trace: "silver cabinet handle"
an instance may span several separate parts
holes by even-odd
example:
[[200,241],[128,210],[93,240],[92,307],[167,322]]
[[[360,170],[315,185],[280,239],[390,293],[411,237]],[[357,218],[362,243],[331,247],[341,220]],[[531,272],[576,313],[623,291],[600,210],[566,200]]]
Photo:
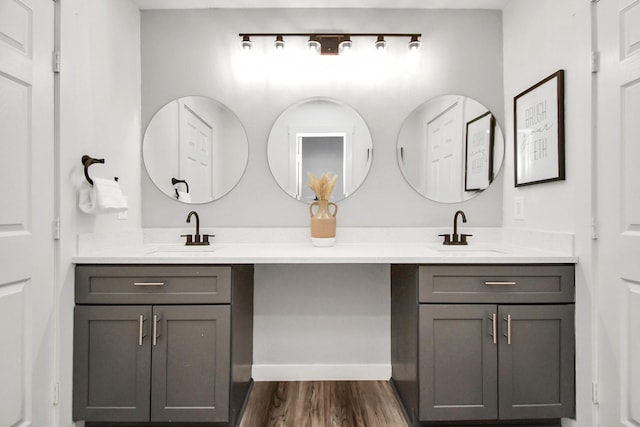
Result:
[[141,346],[143,345],[143,340],[144,336],[143,331],[143,325],[146,320],[143,315],[139,315],[139,328],[138,345]]
[[497,317],[495,313],[494,312],[490,318],[490,319],[492,322],[492,332],[493,344],[497,344]]
[[484,282],[485,286],[514,286],[518,283],[514,281],[486,281]]
[[152,342],[153,346],[156,346],[157,344],[158,321],[159,319],[158,315],[154,315],[153,318],[153,333]]
[[157,287],[163,286],[166,284],[162,282],[136,282],[135,281],[134,286],[159,286]]
[[504,319],[507,323],[507,333],[504,335],[507,339],[507,344],[511,345],[511,339],[512,333],[511,329],[512,325],[512,318],[510,314]]

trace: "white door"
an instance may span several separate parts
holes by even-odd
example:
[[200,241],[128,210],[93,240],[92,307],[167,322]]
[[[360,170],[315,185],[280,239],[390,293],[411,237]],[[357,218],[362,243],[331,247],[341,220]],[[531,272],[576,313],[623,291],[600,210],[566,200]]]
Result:
[[51,65],[54,35],[54,2],[47,0],[0,0],[0,179],[3,189],[0,207],[0,426],[54,426],[54,414],[52,401],[54,368],[54,247],[52,238],[53,200],[54,119],[53,76]]
[[452,104],[448,106],[436,117],[430,120],[426,125],[426,145],[424,150],[426,161],[426,168],[419,168],[427,173],[423,178],[426,182],[425,186],[429,198],[443,202],[456,202],[462,200],[462,146],[460,142],[462,138],[462,128],[463,106],[460,99],[456,99]]
[[597,110],[597,202],[600,237],[596,245],[598,300],[597,338],[599,425],[605,427],[640,426],[640,0],[605,0],[595,3],[597,22],[597,47],[601,55],[601,71],[596,75],[597,83],[594,99]]
[[180,179],[186,180],[189,185],[191,200],[196,203],[200,203],[210,201],[214,198],[212,177],[213,145],[213,127],[185,103],[180,103]]

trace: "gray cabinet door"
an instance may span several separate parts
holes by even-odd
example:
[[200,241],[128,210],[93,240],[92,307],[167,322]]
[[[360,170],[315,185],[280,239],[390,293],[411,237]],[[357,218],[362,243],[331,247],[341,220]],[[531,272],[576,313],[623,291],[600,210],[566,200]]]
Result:
[[493,315],[497,313],[497,305],[439,305],[421,304],[419,310],[419,352],[420,356],[419,373],[419,385],[420,417],[421,421],[472,420],[497,419],[497,346],[494,342],[494,328]]
[[[499,306],[500,325],[499,361],[500,419],[551,418],[570,417],[574,415],[574,305],[537,305],[533,306]],[[508,338],[509,332],[510,321],[510,344]]]
[[229,417],[230,328],[230,306],[154,306],[152,324],[156,333],[152,353],[153,365],[152,369],[151,408],[151,421],[227,421]]
[[151,306],[76,306],[74,313],[74,350],[73,419],[78,420],[109,421],[147,421],[149,416],[150,399],[149,395],[150,381],[150,353],[151,349],[149,329],[151,310]]

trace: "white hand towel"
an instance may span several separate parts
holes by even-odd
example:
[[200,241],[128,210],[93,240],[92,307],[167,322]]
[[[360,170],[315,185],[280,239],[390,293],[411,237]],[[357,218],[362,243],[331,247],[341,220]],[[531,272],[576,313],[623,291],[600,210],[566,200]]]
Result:
[[90,187],[86,184],[79,192],[79,208],[84,212],[90,214],[100,214],[113,213],[127,211],[128,207],[126,199],[121,190],[117,181],[109,179],[97,178],[92,178],[94,185]]
[[176,190],[178,195],[177,200],[187,203],[191,203],[191,196],[189,193],[178,190]]

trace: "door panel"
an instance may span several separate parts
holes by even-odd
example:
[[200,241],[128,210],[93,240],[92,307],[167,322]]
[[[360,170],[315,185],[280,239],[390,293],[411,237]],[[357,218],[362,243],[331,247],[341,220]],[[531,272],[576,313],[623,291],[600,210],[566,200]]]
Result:
[[429,121],[426,125],[426,131],[424,154],[426,161],[426,167],[420,170],[427,171],[425,176],[427,193],[435,199],[444,202],[461,200],[462,194],[462,177],[461,173],[463,161],[463,147],[458,142],[462,140],[463,118],[463,101],[459,98],[450,105],[444,108],[441,114]]
[[419,367],[420,401],[420,419],[424,421],[433,420],[466,420],[497,419],[497,345],[493,343],[493,313],[497,314],[495,305],[441,305],[421,304],[419,311],[420,363]]
[[212,125],[208,123],[189,106],[184,102],[180,102],[180,173],[181,179],[185,179],[189,185],[192,201],[197,202],[212,200],[214,197],[212,177],[212,172],[214,137],[214,132]]
[[230,305],[223,306],[155,306],[153,315],[156,323],[157,345],[153,346],[152,397],[151,421],[228,421],[229,410],[230,330]]
[[[640,144],[637,139],[640,135],[640,123],[637,119],[640,112],[640,80],[635,80],[624,84],[621,88],[622,122],[622,148],[623,192],[622,196],[623,228],[625,232],[636,233],[640,232],[640,188],[640,168],[636,162],[640,157]],[[640,18],[636,24],[640,27]],[[640,45],[640,41],[636,42]]]
[[0,286],[0,334],[3,348],[10,350],[0,358],[0,381],[4,384],[11,384],[12,387],[0,387],[0,425],[7,426],[17,425],[24,417],[24,399],[27,387],[25,383],[26,363],[25,365],[26,354],[25,339],[26,331],[24,306],[25,302],[24,290],[30,284],[25,281]]
[[13,0],[11,1],[3,1],[0,5],[0,43],[15,49],[26,57],[31,57],[33,23],[31,6],[19,1]]
[[54,2],[29,0],[1,0],[0,6],[0,179],[5,185],[7,193],[0,204],[0,341],[3,345],[0,360],[0,384],[11,384],[0,391],[0,426],[29,426],[54,425],[54,408],[51,402],[55,370],[53,361],[55,332],[52,320],[54,313],[54,250],[51,232],[53,206],[53,74],[51,70],[51,58],[53,47]]
[[628,396],[628,413],[629,419],[634,421],[636,425],[640,425],[640,364],[637,362],[640,361],[640,285],[637,283],[627,283],[627,299],[628,303],[624,309],[623,318],[627,318],[626,329],[626,339],[623,344],[623,354],[627,355],[625,365],[628,371],[628,376],[623,377],[623,388]]
[[0,91],[3,101],[0,105],[0,139],[2,143],[2,156],[0,156],[0,179],[6,183],[11,183],[11,203],[4,203],[0,212],[0,231],[26,231],[28,227],[29,204],[28,199],[30,183],[31,183],[29,153],[31,144],[30,131],[29,127],[31,119],[30,105],[31,91],[29,82],[16,80],[0,73]]
[[597,346],[599,413],[600,426],[640,426],[640,372],[638,365],[640,354],[640,264],[637,257],[640,252],[640,168],[636,165],[640,154],[640,34],[640,0],[616,0],[594,3],[597,43],[601,58],[601,70],[596,75],[596,88],[594,92],[597,126],[597,213],[600,231],[595,253],[598,261],[597,276]]
[[574,379],[574,305],[537,305],[533,306],[499,306],[500,327],[499,360],[500,419],[551,418],[570,417],[574,415],[575,398]]

